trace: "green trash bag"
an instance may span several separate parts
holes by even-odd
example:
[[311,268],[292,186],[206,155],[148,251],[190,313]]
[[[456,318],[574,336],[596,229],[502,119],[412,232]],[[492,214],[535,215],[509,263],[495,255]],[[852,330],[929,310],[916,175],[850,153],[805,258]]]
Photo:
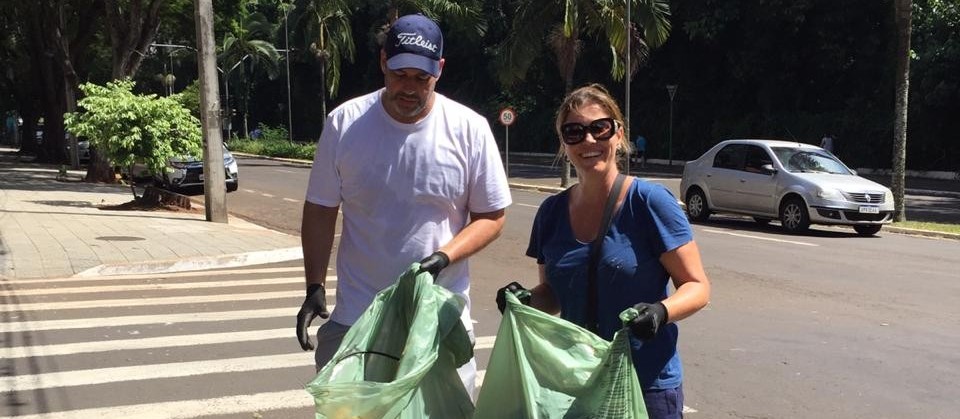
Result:
[[[586,418],[645,419],[647,415],[640,385],[633,366],[628,337],[629,329],[625,328],[616,333],[612,342],[608,342],[585,329],[567,321],[521,304],[513,294],[506,293],[507,303],[478,398],[474,419]],[[619,315],[625,322],[637,316],[637,310],[630,308]]]
[[464,302],[448,290],[434,284],[430,273],[416,274],[420,264],[413,264],[394,285],[380,292],[368,308],[350,329],[332,359],[305,388],[314,398],[317,418],[339,419],[344,418],[356,419],[471,418],[475,407],[455,370],[473,357],[472,343],[460,318]]

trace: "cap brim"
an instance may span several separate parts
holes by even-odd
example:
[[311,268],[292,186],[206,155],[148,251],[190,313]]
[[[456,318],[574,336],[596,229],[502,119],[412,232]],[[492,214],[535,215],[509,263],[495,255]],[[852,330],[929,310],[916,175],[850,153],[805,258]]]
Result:
[[430,74],[435,77],[439,77],[440,71],[440,62],[420,55],[408,53],[400,53],[387,60],[387,68],[391,70],[398,70],[406,68],[411,68],[418,69]]

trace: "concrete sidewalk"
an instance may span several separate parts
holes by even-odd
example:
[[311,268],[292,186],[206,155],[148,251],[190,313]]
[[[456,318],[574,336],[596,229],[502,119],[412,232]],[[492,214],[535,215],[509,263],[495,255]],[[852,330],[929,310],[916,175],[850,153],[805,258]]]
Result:
[[128,186],[80,183],[85,171],[68,171],[66,182],[58,180],[57,166],[19,162],[14,149],[0,147],[0,278],[44,278],[146,272],[158,272],[236,266],[302,258],[299,238],[264,228],[232,216],[227,224],[207,222],[203,211],[154,211],[108,210],[103,207],[126,203],[134,199]]

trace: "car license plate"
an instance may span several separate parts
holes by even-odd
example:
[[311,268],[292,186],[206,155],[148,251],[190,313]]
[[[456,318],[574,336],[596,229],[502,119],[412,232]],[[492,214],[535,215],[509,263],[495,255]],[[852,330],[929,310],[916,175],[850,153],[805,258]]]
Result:
[[859,213],[872,214],[878,214],[879,212],[879,207],[875,206],[860,206],[859,209]]
[[[204,179],[204,174],[202,173],[198,175],[198,177],[199,181],[203,181]],[[862,208],[864,207],[861,207],[861,212],[863,212]]]

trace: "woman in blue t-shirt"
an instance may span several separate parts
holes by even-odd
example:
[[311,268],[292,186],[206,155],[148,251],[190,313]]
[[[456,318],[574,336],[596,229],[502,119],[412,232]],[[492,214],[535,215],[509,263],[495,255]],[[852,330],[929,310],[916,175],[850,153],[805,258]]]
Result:
[[[595,332],[609,341],[622,326],[617,314],[629,307],[635,307],[641,314],[630,324],[633,359],[650,419],[682,418],[683,397],[681,364],[677,349],[678,328],[675,323],[702,309],[709,301],[710,287],[690,225],[676,199],[665,187],[627,176],[614,208],[609,229],[604,237],[596,273]],[[588,315],[588,256],[590,245],[599,231],[604,208],[618,175],[618,154],[629,155],[630,143],[623,138],[622,113],[615,101],[601,85],[593,84],[575,90],[566,97],[557,114],[556,129],[561,141],[561,153],[576,167],[580,183],[544,200],[535,218],[526,255],[537,259],[540,281],[521,302],[586,327]],[[498,307],[503,310],[504,292],[524,290],[515,281],[497,292]],[[676,291],[669,295],[667,286],[671,278]]]

